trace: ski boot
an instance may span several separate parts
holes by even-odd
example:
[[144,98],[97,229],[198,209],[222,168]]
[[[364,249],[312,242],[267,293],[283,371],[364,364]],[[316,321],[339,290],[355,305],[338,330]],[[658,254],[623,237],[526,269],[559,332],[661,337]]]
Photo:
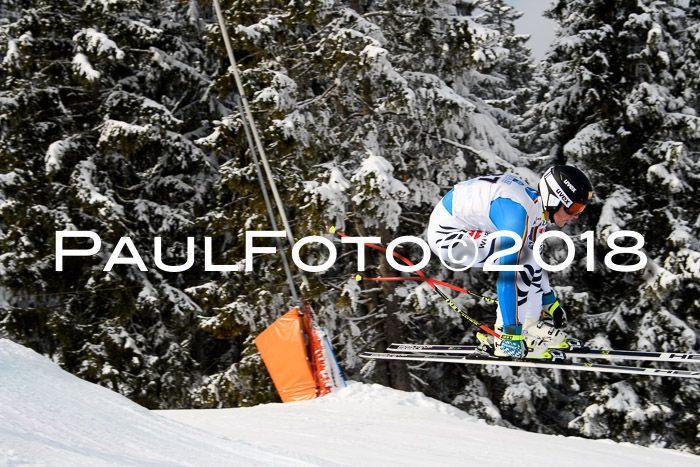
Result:
[[[549,348],[545,340],[538,337],[529,335],[524,333],[523,335],[527,346],[527,352],[524,359],[536,359],[549,360],[554,362],[559,361],[564,361],[566,358],[564,352],[558,349]],[[496,338],[492,335],[481,332],[477,332],[477,338],[479,342],[479,350],[486,352],[497,357],[510,357],[500,351],[500,339]],[[502,328],[497,328],[497,332],[503,332]]]
[[561,330],[557,329],[545,319],[539,318],[527,318],[523,324],[523,334],[528,334],[532,336],[540,338],[545,341],[549,349],[558,349],[566,351],[573,351],[586,349],[581,340],[569,336]]

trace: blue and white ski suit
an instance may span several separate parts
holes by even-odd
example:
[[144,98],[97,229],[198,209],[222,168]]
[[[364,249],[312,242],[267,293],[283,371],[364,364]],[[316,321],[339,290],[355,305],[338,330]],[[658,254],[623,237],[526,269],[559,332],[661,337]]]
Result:
[[427,236],[430,247],[446,264],[483,268],[484,262],[494,253],[511,247],[516,243],[508,237],[493,238],[488,235],[498,231],[511,231],[523,239],[522,246],[519,251],[500,258],[498,265],[523,265],[523,271],[502,271],[498,273],[497,288],[499,304],[499,313],[496,326],[524,324],[525,319],[538,317],[541,311],[543,290],[548,293],[550,289],[546,272],[540,268],[534,258],[532,249],[537,236],[545,231],[545,223],[543,205],[536,190],[527,186],[521,179],[513,175],[491,175],[477,178],[457,184],[438,204],[431,215]]

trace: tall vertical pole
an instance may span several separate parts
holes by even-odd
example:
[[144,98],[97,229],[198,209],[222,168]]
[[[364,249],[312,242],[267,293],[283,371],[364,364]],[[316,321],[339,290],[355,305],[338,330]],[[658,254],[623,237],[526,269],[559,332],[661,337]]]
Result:
[[[252,114],[244,89],[238,68],[234,57],[230,39],[226,27],[219,0],[213,0],[222,36],[227,52],[230,63],[230,69],[232,70],[245,115],[248,122],[253,139],[267,176],[269,184],[279,212],[286,234],[292,248],[296,243],[287,218],[286,213],[274,180],[271,169]],[[302,279],[305,286],[309,286],[308,280],[302,272]]]
[[[277,223],[272,208],[268,193],[259,164],[255,148],[252,141],[249,128],[245,121],[242,121],[248,143],[254,163],[258,177],[260,186],[268,213],[271,225],[273,230],[278,230]],[[277,244],[279,249],[287,279],[293,299],[297,304],[299,301],[292,275],[286,255],[283,250],[282,242],[280,238],[276,237]],[[240,96],[236,93],[235,100],[242,118],[243,116],[243,109]]]

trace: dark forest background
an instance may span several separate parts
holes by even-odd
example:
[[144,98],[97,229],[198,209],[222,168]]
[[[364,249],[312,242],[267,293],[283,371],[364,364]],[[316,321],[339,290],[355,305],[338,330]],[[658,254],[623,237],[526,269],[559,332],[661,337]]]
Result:
[[[547,15],[558,23],[557,35],[543,61],[534,64],[525,36],[515,34],[514,21],[521,15],[504,1],[240,0],[221,3],[246,92],[295,236],[327,235],[338,243],[339,257],[330,271],[308,274],[309,284],[302,292],[313,308],[315,321],[326,328],[347,378],[423,392],[496,424],[537,431],[670,447],[700,453],[700,382],[552,371],[431,364],[372,364],[358,358],[360,351],[382,349],[390,339],[418,343],[474,343],[474,329],[424,284],[356,282],[356,247],[342,244],[325,230],[330,224],[349,235],[380,236],[385,244],[401,235],[423,236],[432,207],[456,182],[484,174],[514,172],[535,186],[543,169],[556,162],[576,165],[589,175],[595,187],[594,202],[575,224],[563,230],[576,241],[574,265],[552,276],[552,284],[570,316],[569,332],[596,347],[667,351],[700,351],[700,208],[697,198],[699,162],[700,12],[698,1],[574,0],[554,2]],[[279,316],[294,307],[278,254],[255,256],[253,272],[209,272],[204,267],[204,238],[210,237],[214,264],[245,264],[245,231],[272,230],[235,98],[236,88],[211,3],[203,0],[35,1],[1,0],[0,19],[0,334],[37,350],[80,378],[106,386],[149,408],[235,407],[279,400],[252,340]],[[642,233],[648,264],[641,272],[612,272],[604,263],[609,235],[621,229]],[[99,234],[103,245],[97,256],[65,258],[63,272],[55,271],[56,231],[87,230]],[[480,272],[452,273],[435,259],[424,270],[428,275],[495,297],[495,277]],[[148,269],[122,264],[103,270],[121,237],[130,237]],[[154,261],[154,237],[161,237],[165,264],[184,264],[192,236],[196,261],[186,272],[164,272]],[[478,320],[494,321],[495,306],[467,296],[451,296]],[[368,251],[367,276],[397,275],[382,256]],[[594,271],[586,269],[587,245],[578,236],[593,230]],[[323,262],[324,247],[303,249],[307,264]],[[550,262],[563,261],[566,252],[550,247]],[[65,246],[85,249],[91,243],[77,238]],[[637,263],[635,255],[616,255],[615,262]],[[420,259],[420,250],[403,249],[401,254]]]

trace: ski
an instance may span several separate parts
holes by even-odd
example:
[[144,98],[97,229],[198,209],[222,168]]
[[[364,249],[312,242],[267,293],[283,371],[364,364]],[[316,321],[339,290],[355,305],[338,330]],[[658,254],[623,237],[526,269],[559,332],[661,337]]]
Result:
[[491,356],[482,356],[469,354],[465,355],[406,353],[393,353],[363,352],[359,356],[366,359],[400,360],[420,362],[437,362],[518,367],[597,372],[638,375],[645,376],[662,376],[700,379],[700,371],[653,368],[645,368],[629,366],[575,362],[569,362],[554,363],[543,360],[529,361],[505,359]]
[[[594,349],[570,351],[562,349],[566,354],[567,358],[580,358],[622,360],[652,361],[665,362],[694,363],[700,363],[700,354],[670,352],[654,352],[602,349]],[[479,351],[479,346],[473,345],[458,345],[404,344],[392,344],[386,349],[391,352],[411,352],[466,355],[470,355]]]

